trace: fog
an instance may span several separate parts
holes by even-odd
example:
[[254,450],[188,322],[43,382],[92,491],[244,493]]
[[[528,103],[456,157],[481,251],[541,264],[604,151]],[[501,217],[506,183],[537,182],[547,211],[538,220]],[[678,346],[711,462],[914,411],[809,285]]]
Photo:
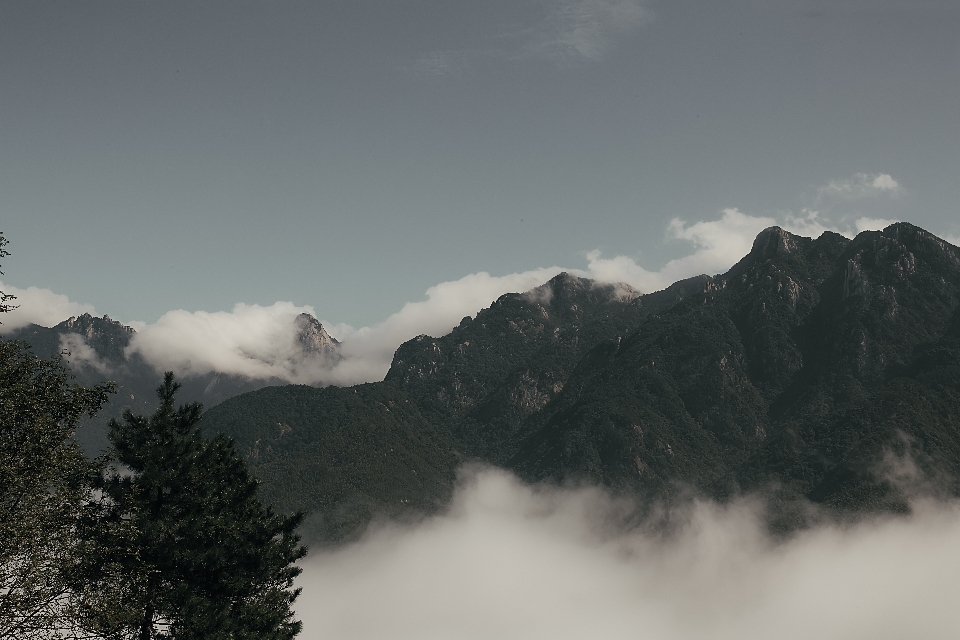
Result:
[[803,533],[785,542],[773,542],[758,521],[759,501],[744,500],[725,507],[701,502],[671,516],[677,534],[668,538],[642,526],[628,530],[618,526],[627,507],[598,490],[531,489],[500,470],[475,470],[466,474],[450,512],[413,526],[382,525],[371,530],[360,542],[339,550],[312,552],[304,562],[303,592],[296,606],[307,639],[390,640],[625,638],[689,639],[954,638],[957,626],[955,607],[960,595],[960,509],[957,504],[918,500],[910,517],[880,518],[851,527],[827,526]]

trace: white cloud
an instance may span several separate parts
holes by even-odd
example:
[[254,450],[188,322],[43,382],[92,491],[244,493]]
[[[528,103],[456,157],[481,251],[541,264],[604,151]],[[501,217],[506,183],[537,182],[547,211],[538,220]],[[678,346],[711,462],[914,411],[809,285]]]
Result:
[[860,217],[855,222],[855,226],[857,233],[865,231],[880,231],[892,224],[894,224],[899,220],[878,218]]
[[[153,324],[130,323],[137,331],[129,350],[140,354],[158,370],[173,370],[180,375],[201,374],[214,371],[260,379],[276,379],[295,383],[346,385],[381,380],[388,370],[395,350],[405,341],[424,333],[436,337],[446,334],[465,316],[473,316],[505,293],[529,291],[562,271],[608,283],[623,282],[644,293],[662,289],[681,279],[701,274],[714,275],[725,271],[750,251],[754,238],[762,229],[778,224],[799,235],[816,236],[829,229],[851,237],[861,230],[886,227],[890,220],[859,218],[853,228],[842,228],[824,219],[817,211],[803,210],[799,217],[786,212],[778,217],[754,216],[727,207],[718,219],[689,223],[676,218],[667,225],[667,239],[689,243],[693,250],[653,271],[624,256],[603,257],[599,251],[588,252],[586,268],[547,267],[499,276],[481,272],[435,285],[426,291],[423,300],[408,303],[379,324],[361,328],[323,322],[330,335],[341,341],[342,360],[335,363],[307,357],[296,347],[294,318],[301,312],[313,314],[313,308],[282,301],[269,306],[237,304],[230,312],[170,311]],[[6,330],[32,321],[49,325],[91,309],[46,290],[6,288],[30,303],[22,305],[35,315],[2,326]],[[73,345],[78,358],[86,352]],[[8,315],[16,321],[18,311]]]
[[215,371],[257,378],[273,377],[297,383],[347,385],[382,380],[392,362],[393,354],[402,343],[422,334],[440,337],[456,327],[464,316],[473,316],[503,294],[526,292],[564,271],[603,282],[624,282],[644,293],[661,289],[680,279],[704,273],[715,274],[726,270],[749,251],[754,237],[762,229],[776,223],[770,218],[749,216],[734,209],[726,209],[718,220],[688,224],[675,218],[668,227],[668,237],[693,243],[693,253],[671,261],[658,271],[650,271],[623,255],[605,259],[597,252],[590,252],[586,269],[550,267],[499,276],[481,272],[437,284],[426,291],[424,300],[409,303],[377,325],[361,328],[324,322],[326,330],[341,342],[342,361],[320,365],[295,358],[293,318],[300,312],[314,313],[311,307],[298,307],[286,301],[268,307],[237,305],[232,312],[170,311],[153,324],[140,326],[130,346],[159,370],[171,369],[184,376]]
[[85,365],[93,368],[101,373],[107,373],[109,368],[98,356],[94,350],[86,341],[84,337],[76,333],[69,333],[60,335],[59,346],[61,353],[66,352],[67,354],[66,359],[72,364],[81,366]]
[[744,501],[725,507],[700,502],[685,513],[677,536],[669,539],[612,527],[623,507],[599,490],[531,489],[500,471],[485,471],[471,477],[457,493],[451,512],[411,527],[392,526],[372,531],[356,545],[309,555],[299,583],[304,589],[295,607],[304,623],[303,639],[334,637],[346,640],[533,639],[602,638],[606,640],[649,638],[668,640],[848,639],[953,638],[956,630],[955,604],[960,595],[960,511],[956,504],[918,504],[914,516],[879,520],[845,528],[826,527],[805,533],[786,543],[774,543],[762,532],[754,503]]
[[857,173],[850,177],[840,180],[832,180],[828,184],[817,189],[817,197],[818,203],[829,199],[854,200],[877,197],[882,195],[895,196],[902,195],[904,191],[901,185],[891,175],[881,173],[875,174]]
[[173,370],[180,375],[203,374],[214,371],[260,379],[277,378],[296,383],[314,383],[319,380],[326,365],[317,359],[304,358],[296,343],[297,329],[294,319],[301,313],[313,313],[312,307],[299,307],[290,302],[278,302],[268,306],[237,304],[231,312],[216,312],[175,310],[164,314],[156,323],[140,325],[128,348],[128,353],[136,352],[159,370]]
[[25,289],[19,288],[0,282],[0,291],[17,296],[15,300],[11,301],[17,308],[0,316],[0,334],[4,334],[32,323],[47,327],[51,327],[72,316],[78,316],[84,313],[96,314],[93,305],[74,302],[64,295],[55,293],[50,290],[31,286]]
[[588,266],[586,270],[572,270],[578,274],[605,282],[624,282],[645,293],[662,289],[679,280],[701,274],[713,275],[725,271],[750,251],[754,239],[760,231],[777,223],[773,218],[752,216],[744,214],[734,207],[723,210],[720,219],[689,224],[677,218],[671,220],[668,226],[668,237],[691,242],[694,248],[693,252],[683,257],[671,260],[658,271],[650,271],[636,264],[633,259],[623,256],[603,258],[595,251],[588,254]]

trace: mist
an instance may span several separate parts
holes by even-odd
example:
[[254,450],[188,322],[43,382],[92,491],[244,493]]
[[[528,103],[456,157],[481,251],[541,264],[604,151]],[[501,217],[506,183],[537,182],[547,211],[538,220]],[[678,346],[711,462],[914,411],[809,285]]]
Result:
[[358,543],[341,549],[312,552],[303,563],[302,592],[296,606],[307,640],[331,637],[347,640],[480,639],[653,638],[666,640],[804,638],[953,638],[956,633],[955,605],[960,595],[960,505],[919,499],[909,517],[878,518],[852,526],[823,526],[777,543],[766,534],[758,516],[763,503],[748,498],[727,506],[698,501],[674,516],[674,534],[667,537],[647,527],[622,527],[629,506],[596,489],[571,490],[527,487],[505,472],[485,469],[466,473],[449,512],[412,526],[375,525]]

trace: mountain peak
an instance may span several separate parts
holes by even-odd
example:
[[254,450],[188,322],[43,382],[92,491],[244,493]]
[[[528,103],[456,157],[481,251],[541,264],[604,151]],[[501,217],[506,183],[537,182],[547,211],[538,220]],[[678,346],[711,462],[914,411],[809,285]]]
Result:
[[300,313],[294,321],[297,330],[296,343],[300,346],[305,354],[320,354],[324,356],[334,356],[339,357],[339,341],[329,335],[318,320],[313,315],[306,313]]
[[759,233],[755,239],[750,254],[761,259],[769,259],[794,253],[798,247],[798,242],[801,238],[792,234],[778,226],[773,226],[765,229]]
[[107,314],[102,317],[95,317],[88,313],[84,313],[79,316],[73,316],[56,325],[54,329],[62,333],[77,333],[89,338],[100,334],[113,333],[125,334],[129,336],[135,333],[134,329],[110,318]]

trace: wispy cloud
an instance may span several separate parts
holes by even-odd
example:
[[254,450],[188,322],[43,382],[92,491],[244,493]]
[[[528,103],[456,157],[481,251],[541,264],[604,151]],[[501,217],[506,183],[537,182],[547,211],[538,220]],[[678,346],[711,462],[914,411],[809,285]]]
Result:
[[526,50],[543,57],[561,60],[580,60],[595,61],[600,59],[606,51],[612,47],[618,38],[628,34],[650,20],[650,13],[639,0],[560,0],[550,4],[547,16],[530,31],[530,38],[525,44]]
[[817,201],[822,203],[827,200],[857,200],[882,196],[898,196],[904,193],[903,187],[891,175],[883,173],[870,174],[866,173],[857,173],[848,178],[837,180],[832,180],[817,189]]
[[545,0],[539,3],[539,10],[524,23],[488,36],[488,47],[469,49],[432,51],[404,68],[412,73],[429,76],[458,75],[470,65],[493,60],[502,62],[533,58],[566,64],[598,61],[622,39],[652,19],[652,15],[641,0]]

